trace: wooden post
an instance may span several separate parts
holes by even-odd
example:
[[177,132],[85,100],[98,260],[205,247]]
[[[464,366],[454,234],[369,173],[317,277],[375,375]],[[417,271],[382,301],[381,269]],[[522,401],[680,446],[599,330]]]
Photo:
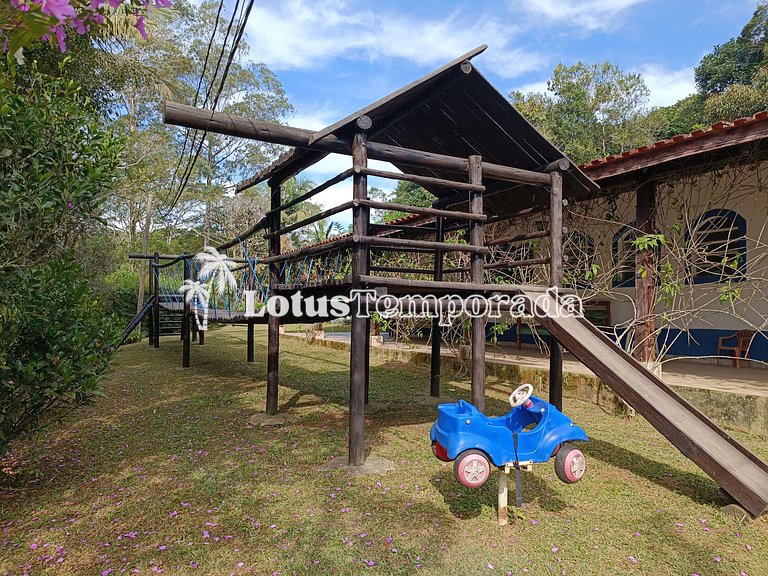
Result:
[[[550,198],[550,287],[563,288],[563,206],[562,173],[555,171],[550,174],[551,181]],[[550,344],[549,402],[554,405],[557,409],[562,410],[562,389],[563,369],[562,346],[552,335],[549,340]]]
[[[268,321],[267,379],[267,389],[266,412],[272,415],[277,414],[278,408],[279,342],[279,317],[269,314]],[[281,215],[279,209],[281,202],[281,190],[279,184],[271,187],[270,206],[272,213],[272,219],[270,227],[270,232],[276,232],[280,227]],[[270,294],[274,293],[274,287],[280,283],[280,262],[269,262],[269,278]],[[280,241],[280,236],[272,236],[269,240],[269,256],[278,256],[281,250]]]
[[368,406],[369,400],[370,367],[370,341],[372,321],[369,317],[366,321],[366,332],[368,335],[368,341],[365,350],[365,358],[364,360],[365,372],[364,404]]
[[[442,328],[440,324],[440,318],[436,318],[432,319],[431,365],[430,396],[439,398],[440,394],[441,356]],[[442,281],[443,271],[443,254],[440,250],[435,252],[434,273],[433,277],[435,281]],[[435,242],[444,242],[444,221],[443,217],[437,216],[436,220]]]
[[155,297],[153,261],[149,259],[148,266],[148,292],[150,293],[153,300],[153,305],[148,315],[147,319],[148,341],[149,347],[153,346],[154,340],[154,313],[155,309],[158,305],[157,299]]
[[250,363],[254,362],[254,322],[250,320],[247,324],[247,362]]
[[498,475],[498,485],[497,500],[498,508],[497,512],[498,526],[508,525],[508,476],[506,466],[499,468]]
[[[190,367],[190,349],[191,345],[190,338],[190,303],[185,294],[183,304],[182,327],[183,357],[183,367],[185,368]],[[191,279],[191,271],[190,262],[187,260],[182,260],[184,268],[183,275],[185,281]]]
[[160,340],[160,324],[159,279],[159,270],[157,267],[159,263],[159,252],[154,252],[150,270],[154,278],[153,282],[154,298],[155,304],[152,311],[153,321],[153,327],[154,331],[153,336],[153,342],[154,348],[159,348]]
[[[350,370],[349,427],[349,465],[360,466],[365,463],[364,427],[364,414],[366,378],[366,364],[369,344],[368,320],[353,313],[351,331]],[[354,175],[353,188],[353,200],[367,200],[367,177],[359,172],[367,167],[366,138],[365,130],[370,127],[370,119],[364,116],[358,119],[358,127],[361,131],[354,135],[352,147]],[[352,261],[352,288],[361,288],[360,277],[369,274],[369,249],[367,244],[357,243],[353,246]],[[353,209],[353,235],[359,237],[368,236],[370,208],[359,205]]]
[[[485,347],[486,341],[485,326],[486,322],[485,318],[471,318],[471,327],[472,370],[471,385],[472,404],[482,412],[485,408]],[[484,283],[484,255],[480,253],[470,253],[470,277],[472,283],[479,284]],[[471,155],[469,159],[469,184],[482,185],[482,158],[478,155]],[[478,246],[484,246],[484,235],[483,222],[476,220],[470,223],[469,232],[471,245]],[[483,201],[482,192],[469,192],[469,205],[471,214],[483,214]]]
[[[197,341],[198,334],[199,330],[197,328],[197,319],[195,318],[196,314],[190,310],[190,316],[191,340],[192,344]],[[193,281],[198,281],[198,271],[194,260],[189,260],[188,262],[190,266],[191,272],[191,277]]]
[[[636,258],[635,291],[636,295],[636,325],[635,332],[637,345],[635,355],[637,360],[648,365],[656,360],[656,353],[654,311],[656,268],[656,251],[653,247],[643,251],[637,251]],[[656,190],[654,182],[650,182],[638,187],[636,201],[636,220],[635,224],[639,235],[651,234],[655,232]]]

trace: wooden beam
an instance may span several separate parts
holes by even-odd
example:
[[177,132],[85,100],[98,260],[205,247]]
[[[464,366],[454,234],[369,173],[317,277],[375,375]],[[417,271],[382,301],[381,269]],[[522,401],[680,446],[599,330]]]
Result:
[[[312,131],[256,120],[238,117],[222,112],[214,112],[168,101],[165,104],[164,123],[206,131],[302,148],[311,148],[318,151],[352,155],[351,141],[338,138],[331,134],[311,143]],[[367,141],[367,158],[422,168],[435,168],[453,172],[466,173],[469,168],[467,159]],[[483,163],[482,167],[485,177],[500,180],[545,186],[550,182],[548,174],[490,163]]]
[[[432,319],[431,344],[430,394],[433,397],[440,397],[441,358],[442,330],[439,318]],[[434,270],[433,277],[435,281],[440,282],[443,278],[443,253],[437,250],[435,254]],[[439,243],[444,243],[444,219],[441,217],[436,217],[436,224],[435,241]]]
[[415,248],[433,250],[440,250],[446,252],[466,252],[472,254],[489,254],[490,250],[484,246],[477,246],[465,244],[441,243],[436,242],[394,238],[388,237],[381,237],[366,236],[362,237],[352,237],[358,243],[390,248],[396,251],[399,247],[408,248]]
[[[486,341],[485,328],[486,322],[484,317],[472,317],[471,322],[471,340],[472,362],[471,389],[472,404],[481,412],[485,412],[485,345]],[[484,284],[484,252],[472,252],[470,258],[470,278],[473,284],[480,285]],[[482,158],[478,155],[473,155],[468,158],[469,166],[469,182],[481,186],[484,176]],[[469,230],[470,245],[479,248],[484,247],[484,231],[482,222],[471,222]],[[469,197],[470,210],[473,214],[478,215],[483,213],[483,197],[482,192],[470,192]]]
[[426,274],[433,275],[433,269],[419,268],[405,268],[382,266],[372,266],[368,269],[372,272],[386,272],[390,273],[413,274]]
[[499,238],[486,242],[485,245],[490,247],[491,246],[502,244],[518,242],[548,237],[550,234],[550,230],[547,230],[509,236]]
[[[190,367],[190,350],[191,346],[190,337],[190,302],[185,296],[183,299],[181,337],[183,346],[182,355],[182,364],[184,368]],[[184,262],[183,278],[185,281],[191,279],[191,263],[187,261]]]
[[[361,283],[367,286],[376,286],[394,288],[412,289],[412,290],[441,292],[454,291],[458,293],[477,293],[490,294],[494,293],[513,294],[527,290],[541,291],[541,286],[514,284],[478,284],[471,282],[434,281],[398,278],[384,277],[365,275],[360,278]],[[560,293],[573,293],[573,290],[560,290]]]
[[272,263],[281,262],[286,260],[297,259],[307,256],[326,252],[336,248],[351,245],[355,242],[351,236],[345,236],[340,238],[324,243],[318,245],[310,246],[282,254],[278,254],[261,259],[259,263]]
[[[369,346],[369,335],[367,319],[353,313],[352,317],[350,354],[349,447],[348,462],[350,466],[362,466],[365,462],[364,427],[367,350]],[[365,132],[357,132],[353,139],[353,165],[355,172],[353,187],[353,199],[357,204],[353,211],[353,234],[358,237],[367,237],[370,211],[363,202],[367,199],[367,177],[360,172],[367,166],[366,139]],[[362,278],[369,273],[369,250],[366,243],[355,243],[352,252],[352,288],[357,289],[362,286]]]
[[[645,250],[637,250],[636,257],[635,290],[636,307],[635,312],[635,339],[637,346],[634,354],[637,360],[647,365],[655,361],[657,348],[655,338],[655,328],[654,313],[656,274],[656,251],[653,247]],[[638,187],[636,198],[636,210],[635,227],[640,235],[655,233],[656,192],[655,183],[651,182]]]
[[153,256],[153,260],[150,266],[150,270],[154,278],[153,290],[154,292],[154,304],[152,313],[153,317],[153,325],[154,329],[153,338],[153,344],[154,348],[159,348],[160,340],[160,309],[159,286],[158,270],[157,267],[159,263],[159,254],[155,253]]
[[[559,288],[563,287],[563,178],[560,172],[555,171],[550,174],[551,179],[550,190],[550,286]],[[562,411],[563,407],[563,394],[562,390],[563,372],[563,356],[562,347],[553,335],[550,339],[549,402]]]
[[442,210],[428,207],[418,207],[395,203],[369,200],[358,200],[360,204],[374,209],[387,210],[434,216],[439,216],[449,219],[480,221],[484,221],[489,218],[484,214],[474,214],[467,212]]
[[265,234],[265,238],[272,238],[277,236],[281,236],[303,227],[339,213],[352,209],[354,204],[350,201],[338,206],[320,212],[294,224],[290,225],[269,233]]
[[[268,326],[267,369],[267,388],[266,413],[272,415],[277,414],[278,410],[279,380],[279,345],[280,335],[279,331],[280,319],[277,315],[269,315],[267,322]],[[273,287],[281,283],[279,260],[270,260],[269,267],[269,285]],[[278,258],[281,250],[280,237],[274,236],[269,239],[269,259]],[[281,205],[281,186],[273,186],[270,192],[270,207],[273,211]],[[281,220],[279,212],[275,212],[271,218],[271,232],[279,230]]]
[[389,179],[410,181],[421,184],[430,185],[454,189],[470,191],[477,191],[481,192],[485,191],[485,187],[481,185],[475,185],[463,182],[459,182],[440,178],[429,177],[411,174],[385,171],[368,168],[364,170],[365,175]]

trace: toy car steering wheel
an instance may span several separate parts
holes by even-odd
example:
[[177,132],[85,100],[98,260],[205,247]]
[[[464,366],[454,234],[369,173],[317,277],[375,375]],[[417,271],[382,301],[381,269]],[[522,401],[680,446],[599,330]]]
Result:
[[514,390],[512,394],[510,395],[509,400],[511,407],[514,408],[518,407],[526,403],[529,399],[533,391],[533,388],[531,384],[523,384]]

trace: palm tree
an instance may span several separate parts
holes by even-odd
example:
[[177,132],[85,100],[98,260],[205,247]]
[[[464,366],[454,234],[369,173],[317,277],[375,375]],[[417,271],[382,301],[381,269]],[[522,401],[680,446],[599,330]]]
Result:
[[208,246],[203,252],[197,254],[195,259],[203,265],[199,273],[199,279],[204,281],[208,280],[211,285],[215,282],[217,287],[217,292],[220,297],[225,295],[228,290],[236,291],[238,283],[231,270],[238,264],[227,258],[226,254],[221,254],[213,247]]
[[[185,294],[185,302],[190,305],[190,308],[194,307],[195,313],[194,315],[199,330],[207,330],[208,312],[208,306],[210,295],[207,286],[199,281],[194,281],[188,278],[179,289],[180,293]],[[201,325],[199,316],[196,312],[200,306],[203,311],[203,320]]]

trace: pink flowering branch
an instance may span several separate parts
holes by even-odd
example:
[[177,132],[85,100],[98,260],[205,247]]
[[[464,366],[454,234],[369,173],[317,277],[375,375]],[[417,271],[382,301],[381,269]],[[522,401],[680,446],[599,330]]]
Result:
[[37,41],[55,42],[62,53],[67,51],[66,41],[68,32],[74,32],[80,35],[87,34],[94,25],[101,26],[122,7],[126,9],[127,13],[135,15],[135,25],[142,37],[146,38],[145,20],[149,12],[154,9],[170,8],[171,0],[11,0],[7,3],[0,3],[0,51],[7,53],[10,62],[13,66],[13,59],[20,63],[23,61],[22,50]]

